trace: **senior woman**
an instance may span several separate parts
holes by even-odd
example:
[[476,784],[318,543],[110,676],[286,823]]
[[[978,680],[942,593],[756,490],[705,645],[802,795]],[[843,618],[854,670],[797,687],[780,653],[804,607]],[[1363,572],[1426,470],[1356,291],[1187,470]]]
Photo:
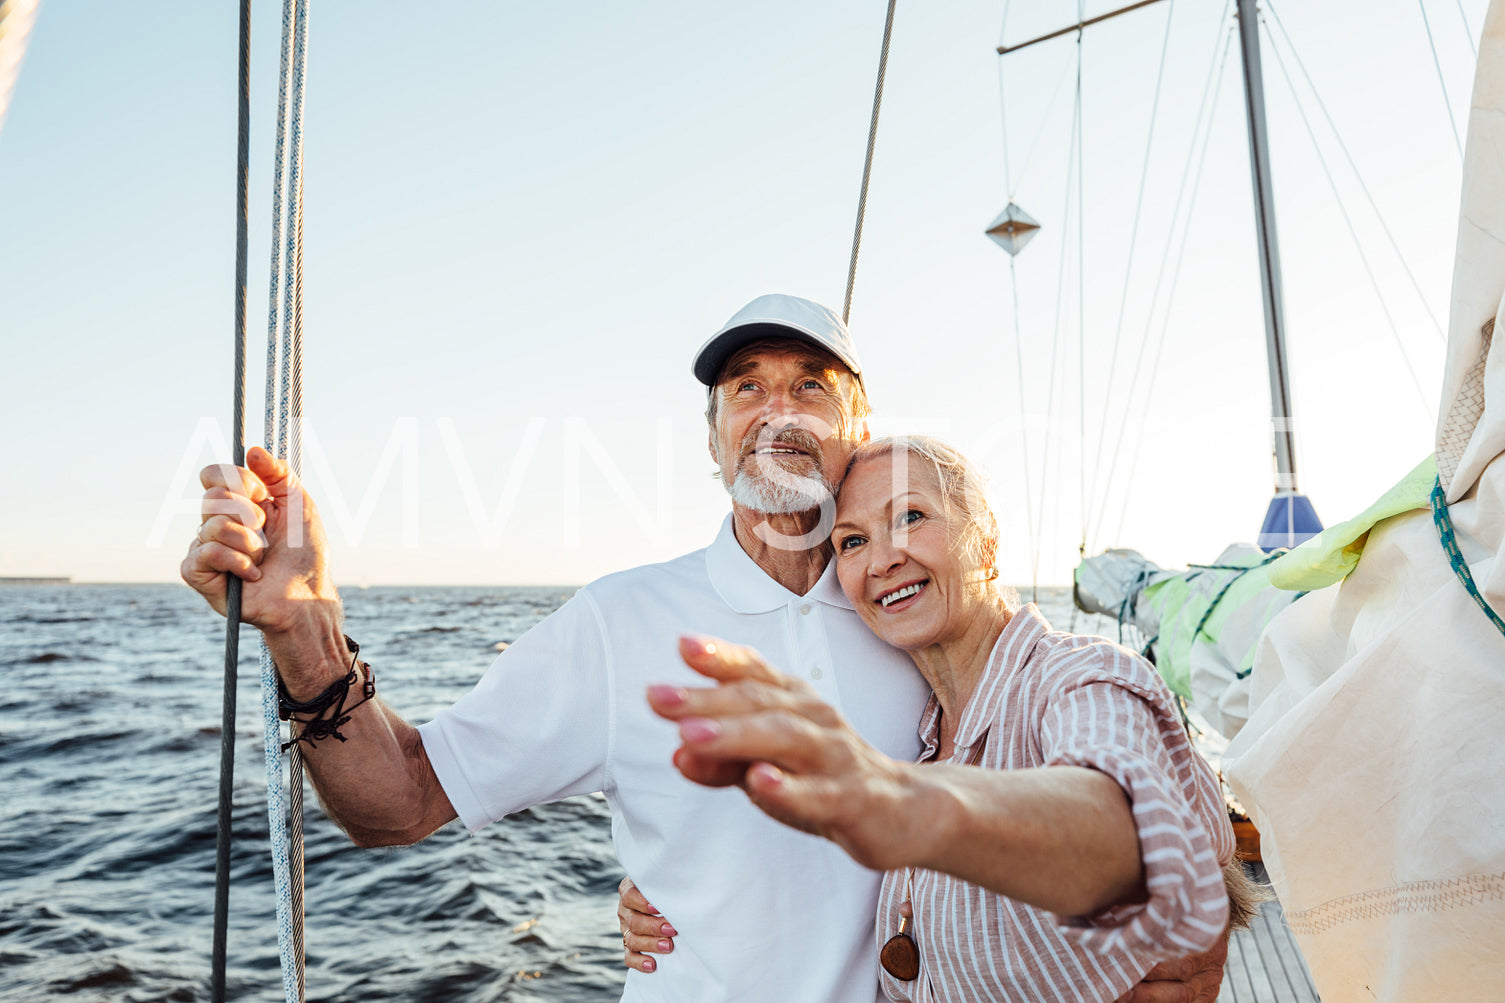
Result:
[[687,664],[720,684],[709,689],[653,686],[648,697],[656,712],[679,725],[678,769],[699,784],[741,786],[758,807],[776,820],[835,841],[861,864],[885,871],[876,923],[883,992],[892,1000],[1115,1000],[1133,988],[1157,962],[1209,949],[1229,920],[1222,866],[1233,858],[1233,838],[1216,780],[1190,746],[1169,693],[1151,667],[1130,652],[1101,638],[1053,632],[1034,606],[1023,606],[997,583],[998,530],[976,473],[956,451],[932,439],[909,437],[875,441],[854,454],[841,490],[832,537],[841,588],[878,637],[908,651],[935,692],[919,724],[924,750],[916,764],[893,761],[870,747],[808,688],[768,667],[754,651],[707,638],[684,638],[680,650]]

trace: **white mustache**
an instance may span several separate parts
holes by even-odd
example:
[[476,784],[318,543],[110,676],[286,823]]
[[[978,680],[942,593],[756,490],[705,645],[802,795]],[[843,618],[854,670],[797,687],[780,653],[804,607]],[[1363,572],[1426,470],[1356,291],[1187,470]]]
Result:
[[796,448],[812,457],[818,457],[820,450],[820,444],[811,433],[802,428],[796,427],[784,429],[770,438],[766,427],[749,433],[744,439],[742,445],[742,454],[747,455],[753,454],[759,446],[767,446],[777,444]]

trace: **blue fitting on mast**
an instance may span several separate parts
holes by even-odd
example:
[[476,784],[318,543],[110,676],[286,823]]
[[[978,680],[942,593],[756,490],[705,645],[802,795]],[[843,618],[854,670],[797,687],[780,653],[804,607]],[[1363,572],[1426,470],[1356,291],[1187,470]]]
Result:
[[1276,493],[1268,508],[1257,541],[1258,547],[1267,552],[1282,548],[1289,549],[1320,533],[1324,528],[1309,499],[1302,493],[1285,491]]

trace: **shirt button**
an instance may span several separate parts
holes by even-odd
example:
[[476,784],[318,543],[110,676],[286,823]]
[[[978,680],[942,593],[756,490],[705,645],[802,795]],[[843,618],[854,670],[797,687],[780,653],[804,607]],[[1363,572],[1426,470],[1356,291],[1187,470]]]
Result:
[[821,679],[823,674],[821,668],[818,666],[813,666],[810,671],[811,678],[817,680]]
[[812,605],[808,604],[803,604],[800,608],[800,613],[803,615],[808,615],[812,609]]

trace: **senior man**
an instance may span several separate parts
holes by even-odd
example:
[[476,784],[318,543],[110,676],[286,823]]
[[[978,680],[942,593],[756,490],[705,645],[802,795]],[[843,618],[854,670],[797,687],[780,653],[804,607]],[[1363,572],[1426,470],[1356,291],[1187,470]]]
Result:
[[[872,1003],[878,986],[873,920],[879,878],[834,845],[774,823],[746,802],[686,782],[671,766],[677,735],[650,712],[643,695],[648,684],[698,679],[678,657],[677,637],[704,632],[753,646],[786,671],[803,679],[887,755],[914,759],[918,751],[916,724],[928,691],[907,657],[876,640],[864,627],[837,585],[826,542],[832,494],[852,449],[867,437],[867,403],[855,348],[840,318],[823,306],[777,294],[752,301],[700,348],[694,373],[708,388],[709,447],[733,508],[711,546],[670,561],[614,574],[591,583],[497,658],[473,691],[425,725],[412,727],[377,698],[356,706],[371,672],[347,648],[318,512],[284,464],[254,449],[244,470],[215,465],[202,472],[208,514],[182,567],[183,578],[223,614],[228,574],[245,579],[242,616],[262,630],[281,675],[294,719],[320,722],[293,726],[315,740],[304,761],[327,812],[363,847],[414,843],[458,816],[473,831],[523,808],[581,793],[603,791],[613,814],[613,843],[621,863],[678,929],[677,947],[652,977],[629,972],[623,1000],[795,1000]],[[1185,990],[1181,982],[1140,987]]]

